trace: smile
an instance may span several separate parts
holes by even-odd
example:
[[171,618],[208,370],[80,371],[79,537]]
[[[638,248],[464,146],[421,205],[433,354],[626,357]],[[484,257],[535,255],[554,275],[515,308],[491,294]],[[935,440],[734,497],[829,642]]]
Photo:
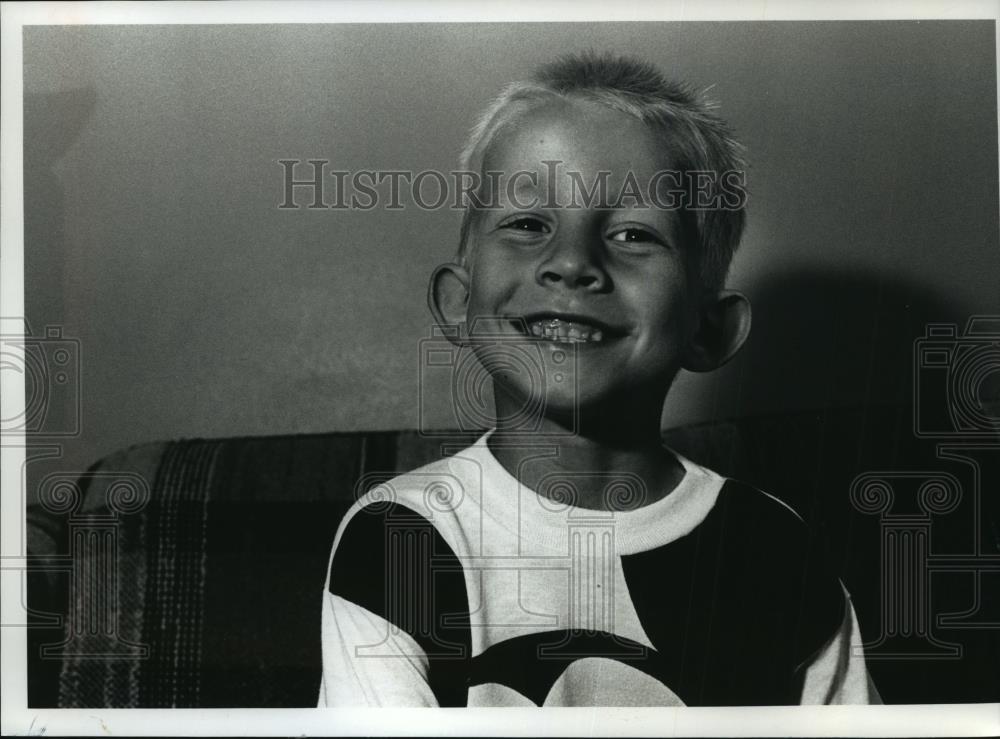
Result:
[[605,338],[602,329],[586,324],[556,318],[531,322],[528,326],[529,333],[534,336],[544,340],[565,343],[595,343],[600,342]]

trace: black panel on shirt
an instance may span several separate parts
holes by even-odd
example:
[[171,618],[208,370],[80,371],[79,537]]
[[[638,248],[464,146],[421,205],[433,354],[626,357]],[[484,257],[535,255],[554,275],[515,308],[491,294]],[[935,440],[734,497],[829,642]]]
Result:
[[665,671],[661,680],[689,706],[796,704],[800,698],[805,664],[833,635],[844,617],[845,599],[837,579],[825,568],[819,544],[796,515],[758,490],[731,480],[724,484],[717,502],[704,521],[685,537],[653,550],[622,557],[623,572],[642,627],[662,659]]
[[426,654],[429,662],[429,683],[440,706],[466,706],[468,662],[471,651],[468,600],[462,566],[456,555],[430,521],[405,506],[393,504],[373,504],[361,509],[348,523],[334,555],[331,571],[330,592],[371,611],[411,636]]

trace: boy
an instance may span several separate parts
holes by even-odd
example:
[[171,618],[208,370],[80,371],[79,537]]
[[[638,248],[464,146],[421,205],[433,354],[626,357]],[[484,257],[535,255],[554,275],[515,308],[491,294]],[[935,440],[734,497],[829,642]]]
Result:
[[[458,260],[438,267],[430,279],[429,304],[438,324],[459,327],[453,343],[470,348],[493,378],[497,427],[462,452],[370,490],[349,511],[337,533],[323,608],[323,674],[319,705],[584,706],[748,705],[869,701],[876,698],[864,666],[854,611],[837,579],[824,570],[800,519],[777,499],[696,465],[664,447],[659,436],[664,398],[679,368],[705,372],[726,362],[743,345],[751,317],[746,297],[721,288],[744,224],[743,202],[725,177],[743,166],[725,125],[690,92],[663,79],[653,67],[627,58],[588,55],[560,60],[503,92],[474,130],[461,169],[482,175],[464,215]],[[678,184],[699,185],[677,197]]]

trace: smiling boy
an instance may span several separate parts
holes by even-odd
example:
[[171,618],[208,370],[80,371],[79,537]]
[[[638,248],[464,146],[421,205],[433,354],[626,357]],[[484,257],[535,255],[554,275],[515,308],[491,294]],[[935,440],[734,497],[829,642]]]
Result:
[[[324,602],[321,705],[605,706],[740,705],[874,701],[853,609],[837,578],[828,572],[797,514],[767,494],[715,474],[664,447],[660,434],[663,403],[678,370],[709,371],[729,361],[749,334],[750,312],[747,298],[722,286],[743,228],[744,206],[693,208],[703,194],[721,204],[722,175],[742,170],[739,152],[724,123],[689,90],[664,80],[654,68],[629,58],[588,56],[564,58],[506,89],[484,115],[463,156],[463,170],[503,175],[484,179],[464,215],[458,259],[434,270],[428,300],[438,324],[460,327],[454,342],[474,352],[493,378],[497,427],[456,455],[380,485],[359,500],[339,525]],[[650,183],[667,183],[664,172],[679,173],[708,189],[681,199],[683,207],[665,207]],[[581,183],[600,191],[596,201],[578,202]],[[528,358],[534,372],[515,371]]]

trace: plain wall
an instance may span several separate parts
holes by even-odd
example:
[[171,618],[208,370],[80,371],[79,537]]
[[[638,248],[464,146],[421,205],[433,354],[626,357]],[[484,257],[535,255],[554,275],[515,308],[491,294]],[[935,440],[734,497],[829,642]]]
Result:
[[[680,377],[665,409],[665,426],[748,413],[900,401],[909,397],[913,342],[928,321],[964,322],[971,313],[1000,313],[995,36],[993,21],[958,22],[682,23],[276,26],[34,27],[24,34],[26,314],[35,333],[56,324],[81,347],[80,435],[63,442],[60,468],[82,470],[99,457],[130,444],[167,438],[417,427],[420,346],[432,326],[424,295],[430,270],[454,253],[460,218],[455,210],[280,210],[284,177],[278,159],[328,159],[334,169],[452,169],[475,116],[500,87],[560,53],[591,48],[634,53],[711,93],[749,151],[749,228],[729,280],[754,301],[754,332],[742,355],[714,375]],[[448,383],[440,377],[427,384],[425,424],[449,426]],[[53,392],[50,422],[57,425],[76,412],[71,401]]]

